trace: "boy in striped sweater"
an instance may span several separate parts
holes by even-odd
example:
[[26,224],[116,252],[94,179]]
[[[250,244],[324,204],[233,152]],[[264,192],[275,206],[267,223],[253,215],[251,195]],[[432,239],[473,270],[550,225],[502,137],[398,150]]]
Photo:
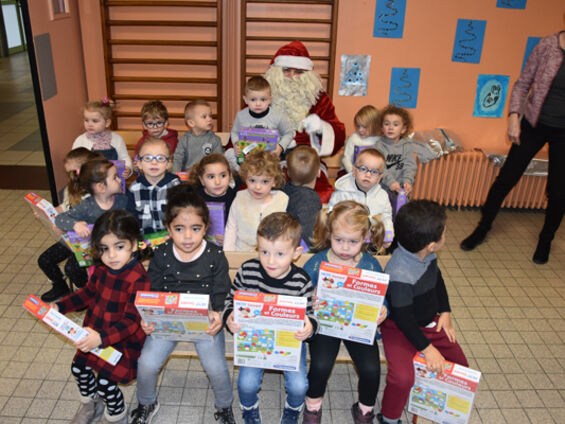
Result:
[[[222,318],[231,332],[236,333],[240,328],[233,318],[233,298],[236,291],[240,290],[280,295],[307,297],[307,307],[304,327],[295,333],[295,339],[302,341],[307,340],[317,332],[318,323],[314,315],[312,305],[313,285],[307,273],[292,262],[302,254],[302,247],[300,247],[301,227],[297,219],[285,212],[275,212],[264,218],[259,225],[257,235],[257,248],[260,258],[247,261],[238,270],[229,294],[226,299]],[[301,412],[308,387],[306,360],[306,346],[302,343],[302,350],[300,368],[298,372],[284,371],[287,397],[280,422],[284,424],[298,423],[298,419]],[[261,424],[258,402],[258,395],[264,370],[260,368],[254,368],[241,366],[237,386],[245,424]]]

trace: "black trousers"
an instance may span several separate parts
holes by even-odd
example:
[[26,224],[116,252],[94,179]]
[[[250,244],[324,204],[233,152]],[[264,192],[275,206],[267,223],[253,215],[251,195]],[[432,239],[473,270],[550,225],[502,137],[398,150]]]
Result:
[[308,374],[309,386],[307,394],[308,398],[318,398],[323,396],[342,341],[346,347],[351,358],[358,372],[359,378],[358,389],[359,397],[359,401],[366,406],[374,406],[375,404],[380,380],[380,358],[378,345],[376,340],[373,345],[368,345],[344,340],[324,335],[316,334],[309,343],[311,360],[310,367]]
[[38,259],[38,266],[52,282],[54,286],[61,287],[66,286],[65,278],[60,269],[58,264],[68,258],[64,268],[65,273],[69,279],[75,286],[80,288],[86,284],[88,277],[86,268],[80,267],[76,259],[70,250],[61,241],[51,246],[40,255]]
[[489,230],[506,196],[517,183],[531,160],[548,141],[549,144],[549,163],[547,183],[547,189],[548,203],[544,225],[540,234],[540,240],[551,241],[556,231],[559,227],[565,211],[565,129],[551,127],[538,123],[535,129],[526,119],[522,119],[519,145],[513,144],[505,162],[499,174],[490,189],[485,203],[482,208],[482,216],[479,226]]

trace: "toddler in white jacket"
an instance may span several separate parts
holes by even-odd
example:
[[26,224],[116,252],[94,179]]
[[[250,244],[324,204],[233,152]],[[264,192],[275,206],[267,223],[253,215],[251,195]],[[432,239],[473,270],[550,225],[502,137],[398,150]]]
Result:
[[336,204],[345,200],[352,200],[369,207],[370,215],[380,215],[383,224],[385,228],[385,236],[383,247],[388,248],[394,237],[392,217],[392,209],[388,195],[385,190],[381,187],[380,182],[383,176],[385,163],[385,158],[379,151],[373,148],[367,148],[359,153],[354,164],[352,172],[345,175],[338,179],[335,184],[335,190],[330,199],[329,204],[330,210]]

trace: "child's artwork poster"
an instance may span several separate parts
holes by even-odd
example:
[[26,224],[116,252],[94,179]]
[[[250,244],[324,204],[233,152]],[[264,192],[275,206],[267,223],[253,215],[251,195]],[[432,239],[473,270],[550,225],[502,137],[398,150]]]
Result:
[[34,214],[42,223],[48,230],[53,237],[58,241],[60,240],[60,234],[56,233],[53,228],[55,225],[55,219],[58,214],[55,208],[50,202],[33,192],[30,192],[23,197],[31,208]]
[[162,339],[180,341],[211,340],[211,336],[205,333],[209,326],[209,295],[163,292],[153,292],[139,291],[136,295],[135,305],[142,319],[156,329],[151,336]]
[[541,39],[541,37],[528,37],[527,41],[523,60],[521,70],[523,70],[532,51]]
[[286,371],[299,371],[302,343],[293,336],[295,332],[303,328],[306,311],[307,301],[304,297],[286,296],[244,291],[236,291],[234,298],[234,321],[240,325],[241,329],[238,333],[234,334],[234,365]]
[[251,127],[242,127],[239,131],[239,138],[238,145],[242,151],[237,162],[242,163],[247,155],[256,149],[271,151],[276,150],[278,139],[278,130],[276,129],[259,128]]
[[465,424],[469,422],[473,404],[479,381],[481,376],[481,372],[450,362],[445,362],[445,370],[441,375],[427,371],[425,358],[419,352],[414,358],[415,381],[410,393],[408,405],[408,411],[423,418],[443,424]]
[[316,290],[318,307],[316,313],[320,325],[318,333],[326,335],[369,345],[374,343],[377,326],[377,320],[384,301],[389,279],[387,274],[325,262],[321,262]]
[[476,117],[502,118],[503,112],[506,102],[509,82],[509,76],[503,75],[478,75],[477,88],[473,114]]
[[[61,236],[69,248],[74,254],[77,261],[80,267],[87,267],[92,265],[93,263],[91,248],[90,244],[91,242],[91,238],[90,234],[85,238],[80,237],[75,231],[70,231],[65,233]],[[93,226],[92,224],[88,224],[88,228],[92,233]]]
[[111,160],[109,161],[113,163],[117,170],[117,174],[119,177],[121,181],[122,191],[122,193],[126,193],[126,179],[123,175],[126,168],[125,161],[123,160]]
[[453,50],[452,61],[456,62],[473,63],[480,63],[481,54],[486,26],[486,21],[482,20],[477,20],[459,19],[457,25]]
[[208,240],[219,246],[223,244],[218,240],[217,236],[223,237],[225,232],[225,204],[217,202],[206,202],[209,211],[210,223],[206,236],[207,240]]
[[[88,332],[83,328],[35,296],[32,294],[27,297],[22,306],[31,313],[50,327],[65,337],[73,342],[77,342],[87,336]],[[103,349],[97,348],[93,349],[89,352],[101,358],[111,364],[116,365],[123,354],[110,346]]]
[[527,0],[497,0],[496,8],[521,9],[525,9],[526,7]]
[[342,96],[368,96],[368,80],[370,69],[371,55],[341,55],[341,62],[340,83],[338,95]]
[[416,108],[417,104],[420,75],[420,68],[392,68],[389,98],[389,103],[404,108]]
[[373,37],[390,38],[402,38],[405,17],[406,5],[406,0],[377,0],[376,3],[375,16],[373,32]]

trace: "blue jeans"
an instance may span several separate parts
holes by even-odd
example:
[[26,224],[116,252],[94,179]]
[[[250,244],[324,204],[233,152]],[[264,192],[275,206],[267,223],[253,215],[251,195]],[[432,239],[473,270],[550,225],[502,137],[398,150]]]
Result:
[[[285,385],[287,393],[287,402],[291,407],[296,408],[301,407],[304,402],[306,393],[308,389],[308,382],[306,368],[306,344],[302,343],[301,355],[299,371],[284,371],[285,381]],[[261,383],[264,369],[241,366],[240,368],[238,382],[238,391],[241,405],[246,408],[253,407],[258,401],[258,392],[261,387]]]
[[[225,357],[225,339],[223,329],[210,341],[206,340],[193,342],[203,367],[211,383],[215,396],[215,406],[219,408],[227,408],[232,404],[233,396],[230,376]],[[178,343],[177,341],[164,340],[149,336],[145,340],[141,355],[138,360],[137,385],[137,398],[139,403],[143,405],[150,405],[156,401],[156,384],[159,372],[164,363],[168,358]]]

